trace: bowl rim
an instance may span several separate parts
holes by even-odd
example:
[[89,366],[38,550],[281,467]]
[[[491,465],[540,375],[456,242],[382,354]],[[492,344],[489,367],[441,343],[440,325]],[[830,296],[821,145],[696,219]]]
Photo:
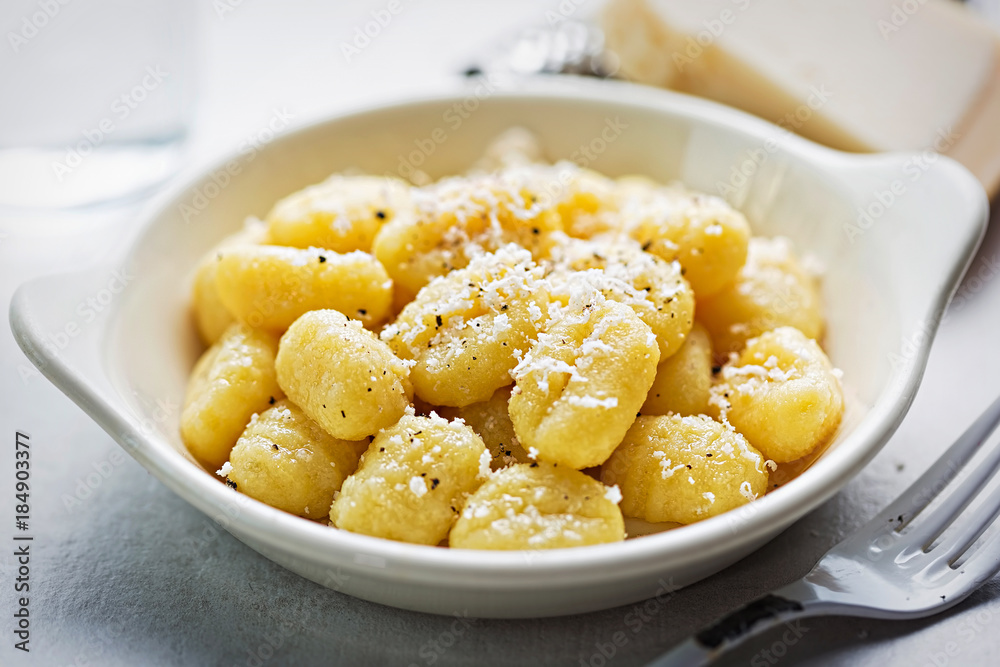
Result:
[[[288,514],[232,490],[174,450],[166,440],[144,434],[128,411],[124,397],[104,397],[62,357],[41,346],[44,334],[31,317],[30,287],[52,276],[23,284],[12,299],[10,317],[16,340],[28,356],[55,385],[82,407],[136,459],[174,492],[209,515],[237,501],[242,510],[230,523],[277,550],[292,551],[304,558],[344,566],[338,559],[354,557],[352,567],[382,569],[387,579],[410,580],[415,573],[436,574],[451,581],[473,583],[478,587],[553,586],[578,579],[580,574],[600,568],[612,579],[622,579],[637,571],[652,572],[667,555],[696,554],[700,559],[765,535],[790,512],[800,517],[829,499],[877,453],[902,421],[923,375],[937,324],[951,295],[972,258],[986,227],[985,208],[978,233],[968,235],[948,274],[942,278],[927,310],[928,335],[921,337],[905,373],[893,373],[870,411],[840,442],[794,480],[751,504],[754,513],[733,530],[726,513],[680,528],[623,542],[570,549],[496,552],[416,545],[337,530]],[[821,146],[758,118],[704,99],[623,82],[545,81],[518,82],[513,88],[494,92],[489,99],[524,100],[529,103],[553,99],[572,99],[643,108],[668,115],[696,117],[699,123],[734,130],[761,140],[780,133],[779,148],[827,173],[882,163],[886,156],[852,155]],[[187,195],[240,153],[234,149],[220,158],[187,172],[145,207],[133,239],[122,257],[131,258],[149,232],[170,216]],[[400,111],[422,105],[461,102],[467,95],[467,87],[372,104],[311,120],[289,130],[258,150],[263,156],[299,136],[376,112]],[[113,329],[120,307],[110,309],[101,331],[102,340]],[[406,563],[406,571],[385,565]],[[63,274],[67,285],[73,280],[74,274]],[[608,87],[617,89],[613,100]]]

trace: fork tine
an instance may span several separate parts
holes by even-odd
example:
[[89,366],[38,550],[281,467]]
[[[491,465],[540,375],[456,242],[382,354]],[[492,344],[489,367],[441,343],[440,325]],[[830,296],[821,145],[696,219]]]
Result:
[[992,578],[1000,569],[1000,533],[992,536],[982,545],[973,551],[967,560],[956,569],[960,575],[954,582],[961,584],[961,588],[953,592],[949,599],[960,600],[978,588],[985,582]]
[[[998,397],[925,473],[879,515],[879,521],[884,521],[885,517],[903,516],[903,520],[895,528],[900,531],[925,509],[950,483],[976,453],[1000,421],[1000,397]],[[975,474],[977,477],[984,476],[984,480],[967,496],[957,509],[953,509],[950,516],[964,508],[993,472],[1000,463],[1000,448],[991,455],[991,466],[981,466]],[[936,537],[940,530],[931,537]]]
[[995,521],[1000,512],[1000,485],[991,491],[985,499],[982,506],[972,515],[966,518],[956,527],[959,532],[950,539],[947,546],[943,543],[934,548],[935,554],[941,549],[938,560],[945,561],[951,564],[968,550]]
[[[1000,466],[1000,443],[994,444],[981,464],[975,468],[963,482],[960,489],[957,489],[938,506],[928,513],[912,531],[908,531],[908,536],[926,551],[928,546],[949,527],[993,477]],[[989,438],[990,432],[997,426],[995,421],[989,431],[982,435],[982,442]]]

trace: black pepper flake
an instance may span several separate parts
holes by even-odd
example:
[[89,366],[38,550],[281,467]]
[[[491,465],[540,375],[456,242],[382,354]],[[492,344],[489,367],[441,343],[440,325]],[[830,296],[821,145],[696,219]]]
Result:
[[712,367],[712,373],[714,374],[718,374],[721,370],[722,366],[718,365],[716,365]]
[[441,315],[436,315],[435,320],[436,318],[436,325],[440,328],[443,324],[443,319]]
[[327,406],[324,404],[322,404],[322,406],[325,410]]
[[366,390],[369,392],[373,391],[372,390],[372,388],[370,387]]
[[237,489],[237,483],[227,478],[225,481],[226,485],[233,489]]
[[439,485],[440,481],[438,478],[431,478],[431,482],[432,484],[431,488],[432,490],[436,488]]
[[706,453],[706,457],[711,457],[714,455],[711,453]]
[[275,451],[279,451],[279,449],[278,445],[274,444],[272,444],[272,449]]
[[344,410],[341,410],[342,418],[346,418],[346,414]]
[[688,464],[685,466],[689,469],[692,469],[692,466],[689,464]]
[[537,462],[533,462],[528,466],[532,468],[536,468],[538,467],[538,463]]
[[537,235],[541,234],[540,233],[540,229],[537,227],[533,227],[532,230],[532,234]]
[[269,403],[270,405],[274,405],[276,401],[275,402],[275,398],[272,396],[270,397],[269,398]]
[[509,308],[508,304],[503,304],[501,307],[502,312],[503,311],[505,311]]
[[364,316],[367,314],[367,310],[365,309],[358,309],[357,311],[359,315]]
[[[425,477],[426,476],[426,472],[424,472],[420,474],[421,477]],[[412,442],[412,439],[411,440]]]
[[384,220],[386,217],[386,213],[380,210],[375,212],[375,216],[379,219]]
[[652,245],[652,241],[648,241],[643,244],[642,243],[641,249],[644,251],[648,251],[649,249]]
[[384,447],[380,447],[379,450],[379,452],[385,452],[385,448]]
[[326,260],[325,256],[320,255],[319,258],[319,263],[325,263],[326,261]]

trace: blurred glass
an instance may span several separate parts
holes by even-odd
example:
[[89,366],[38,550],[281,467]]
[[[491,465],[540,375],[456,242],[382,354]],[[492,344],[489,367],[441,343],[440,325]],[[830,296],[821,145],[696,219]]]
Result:
[[4,9],[0,24],[5,43],[0,48],[0,87],[5,101],[0,105],[0,207],[29,208],[66,208],[87,206],[142,196],[177,171],[194,109],[197,44],[195,0],[3,0]]

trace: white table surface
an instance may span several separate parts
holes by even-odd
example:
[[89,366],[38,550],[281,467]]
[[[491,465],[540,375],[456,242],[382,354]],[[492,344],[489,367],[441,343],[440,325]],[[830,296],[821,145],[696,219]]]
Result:
[[[64,500],[96,466],[106,469],[117,444],[29,365],[5,325],[0,333],[0,466],[1,522],[13,521],[13,455],[15,431],[30,433],[33,451],[31,653],[13,650],[14,560],[7,546],[0,548],[0,665],[108,665],[475,664],[638,665],[719,615],[805,573],[823,552],[865,521],[912,481],[1000,391],[1000,279],[1000,220],[996,220],[972,268],[988,278],[967,282],[940,330],[921,389],[896,436],[863,473],[832,500],[754,554],[720,574],[678,593],[665,604],[637,605],[574,617],[534,620],[479,620],[455,627],[454,620],[384,607],[327,590],[280,568],[235,540],[160,484],[130,458],[115,466],[85,500],[68,508]],[[245,0],[221,20],[205,2],[201,107],[193,134],[191,164],[201,164],[231,149],[269,119],[275,107],[290,110],[298,123],[349,106],[448,83],[480,53],[522,26],[540,23],[557,1],[402,2],[404,10],[354,62],[346,63],[338,45],[383,2],[327,3]],[[904,623],[837,618],[810,619],[800,625],[798,635],[776,631],[728,657],[723,664],[944,665],[1000,664],[1000,582],[993,581],[953,610],[932,619]],[[124,210],[96,216],[0,216],[0,301],[6,305],[19,282],[51,272],[85,266],[120,252],[133,211]],[[0,536],[6,546],[15,531],[11,524]]]

